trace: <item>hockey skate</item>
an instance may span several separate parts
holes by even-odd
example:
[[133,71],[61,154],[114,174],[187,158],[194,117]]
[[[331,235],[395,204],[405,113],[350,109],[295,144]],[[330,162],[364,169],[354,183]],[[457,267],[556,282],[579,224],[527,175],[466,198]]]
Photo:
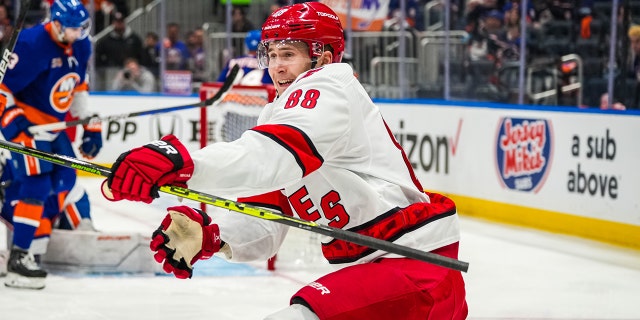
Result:
[[15,288],[38,289],[43,289],[45,286],[45,279],[48,273],[40,267],[36,262],[33,255],[24,250],[14,248],[11,251],[7,268],[8,272],[5,281],[5,286]]

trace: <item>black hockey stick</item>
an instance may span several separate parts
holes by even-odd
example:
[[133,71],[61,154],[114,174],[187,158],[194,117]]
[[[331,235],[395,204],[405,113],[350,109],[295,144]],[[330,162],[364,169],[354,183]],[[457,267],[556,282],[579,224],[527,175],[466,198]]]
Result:
[[[429,252],[422,251],[365,235],[292,217],[276,212],[188,189],[174,186],[161,186],[160,191],[169,194],[248,215],[254,217],[279,223],[342,240],[370,248],[430,263],[436,265],[460,271],[467,272],[469,264],[465,262]],[[106,177],[111,173],[109,168],[71,157],[49,153],[11,142],[0,140],[0,147],[10,151],[37,158],[56,164]]]
[[7,69],[10,63],[10,59],[25,21],[27,12],[31,5],[31,0],[22,0],[20,6],[20,13],[17,19],[7,46],[3,49],[2,58],[0,62],[0,84],[3,82]]
[[210,98],[191,104],[164,108],[128,113],[103,117],[96,116],[77,120],[65,121],[33,126],[29,127],[29,132],[33,134],[45,131],[56,131],[79,125],[86,125],[92,123],[111,121],[140,116],[156,114],[177,111],[199,107],[207,107],[216,105],[222,101],[224,97],[229,91],[233,87],[235,79],[240,69],[238,65],[234,65],[225,81],[215,95]]

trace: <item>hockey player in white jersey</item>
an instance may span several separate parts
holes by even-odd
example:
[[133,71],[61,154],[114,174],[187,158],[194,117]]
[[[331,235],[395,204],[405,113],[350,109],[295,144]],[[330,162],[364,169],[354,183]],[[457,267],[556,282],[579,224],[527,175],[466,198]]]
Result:
[[[276,100],[266,105],[258,120],[258,125],[233,142],[212,144],[190,154],[176,137],[170,136],[124,153],[119,157],[103,187],[104,197],[114,201],[124,199],[149,202],[158,197],[158,187],[167,184],[182,186],[273,209],[311,221],[387,240],[402,245],[454,258],[458,255],[459,227],[454,203],[442,195],[424,192],[403,151],[386,125],[378,109],[354,75],[350,65],[340,63],[344,49],[344,36],[340,21],[330,8],[318,2],[309,2],[285,7],[273,12],[263,25],[259,56],[262,65],[267,67],[278,93]],[[289,306],[267,317],[274,319],[465,319],[467,314],[464,283],[461,272],[326,237],[320,240],[324,257],[339,268],[302,288],[291,298]],[[191,278],[193,264],[218,252],[233,261],[266,260],[277,252],[287,232],[287,226],[238,214],[225,215],[213,220],[204,212],[185,206],[168,207],[169,212],[154,235],[150,246],[165,269],[179,278]]]

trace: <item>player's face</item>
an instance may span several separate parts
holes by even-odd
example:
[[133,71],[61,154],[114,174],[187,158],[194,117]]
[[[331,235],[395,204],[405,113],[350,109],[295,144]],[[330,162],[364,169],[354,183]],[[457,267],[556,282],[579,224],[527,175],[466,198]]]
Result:
[[277,92],[281,93],[294,82],[297,76],[311,68],[311,59],[309,55],[309,50],[307,44],[301,41],[281,41],[283,42],[271,43],[268,47],[267,53],[268,59],[268,71],[272,79]]
[[64,30],[63,40],[68,43],[72,43],[81,38],[82,34],[82,29],[84,28],[79,27],[75,28],[67,27]]

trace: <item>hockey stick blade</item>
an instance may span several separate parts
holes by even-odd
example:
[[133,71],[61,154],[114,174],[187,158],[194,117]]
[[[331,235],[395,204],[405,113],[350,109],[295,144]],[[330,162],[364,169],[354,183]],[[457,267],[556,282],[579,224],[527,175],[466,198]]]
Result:
[[[469,264],[465,262],[429,252],[422,251],[365,235],[304,220],[261,208],[218,197],[189,189],[173,186],[161,186],[161,192],[233,211],[257,218],[267,220],[331,237],[374,249],[426,262],[458,271],[467,272]],[[75,158],[46,152],[11,142],[0,140],[0,147],[10,151],[44,160],[56,164],[105,177],[109,176],[111,172],[109,168]]]
[[210,98],[192,104],[142,111],[102,117],[90,117],[82,119],[70,121],[65,121],[33,126],[29,127],[29,132],[33,134],[46,131],[56,131],[79,125],[84,125],[102,122],[116,121],[118,120],[140,116],[164,113],[183,110],[200,107],[207,107],[214,106],[221,102],[233,86],[236,77],[240,69],[238,65],[233,65],[235,66],[231,69],[227,78],[215,95]]
[[31,6],[31,0],[22,0],[20,6],[20,13],[17,19],[7,46],[3,49],[2,58],[0,61],[0,85],[3,81],[7,70],[10,64],[10,59],[18,39],[20,33],[23,28],[24,22],[26,18],[26,14]]

